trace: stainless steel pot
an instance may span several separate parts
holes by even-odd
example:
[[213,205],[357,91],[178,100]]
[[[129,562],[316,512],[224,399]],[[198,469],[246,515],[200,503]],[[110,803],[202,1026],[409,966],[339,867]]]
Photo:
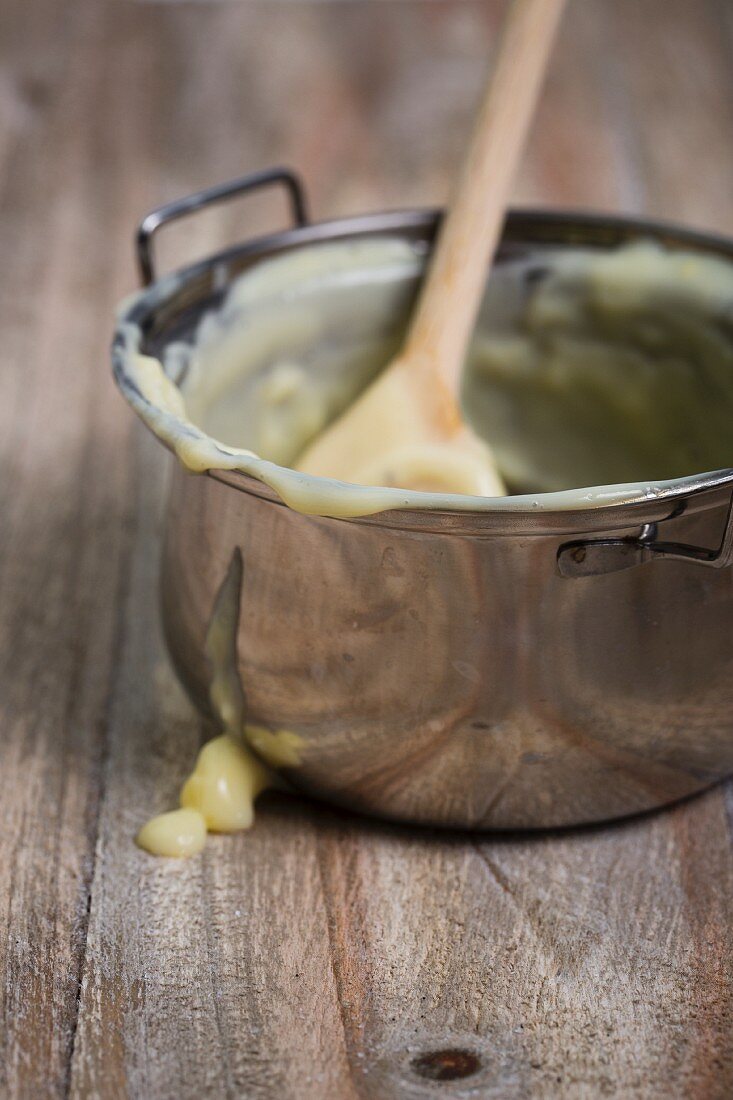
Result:
[[[576,510],[554,510],[550,498],[540,510],[461,512],[396,511],[350,520],[306,516],[290,509],[267,487],[245,474],[215,471],[196,477],[176,467],[170,494],[162,572],[163,619],[171,657],[193,700],[206,709],[211,673],[203,646],[218,592],[235,568],[240,602],[235,656],[252,725],[296,733],[300,750],[283,772],[294,787],[351,809],[408,822],[471,828],[534,828],[592,822],[644,811],[701,790],[733,770],[733,527],[731,512],[733,469],[667,483],[644,499],[579,502]],[[143,222],[137,239],[143,280],[153,280],[150,240],[158,225],[217,200],[272,182],[288,187],[298,227],[248,243],[207,259],[151,287],[121,318],[142,326],[145,350],[156,356],[169,341],[189,338],[199,318],[239,273],[268,255],[320,241],[385,233],[430,241],[438,218],[435,212],[380,213],[307,226],[300,184],[289,172],[277,171],[229,184],[156,211]],[[609,247],[642,235],[676,246],[733,257],[732,242],[630,219],[523,211],[508,218],[502,256],[522,248],[564,245]],[[118,362],[118,381],[125,393],[130,384]]]

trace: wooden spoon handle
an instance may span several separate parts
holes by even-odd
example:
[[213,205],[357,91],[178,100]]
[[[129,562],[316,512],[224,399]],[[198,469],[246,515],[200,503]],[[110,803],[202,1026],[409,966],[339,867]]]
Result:
[[422,360],[438,373],[451,392],[457,396],[463,362],[479,308],[488,269],[501,232],[507,200],[526,137],[565,0],[513,0],[503,28],[497,59],[480,109],[466,159],[436,245],[407,338],[404,358]]

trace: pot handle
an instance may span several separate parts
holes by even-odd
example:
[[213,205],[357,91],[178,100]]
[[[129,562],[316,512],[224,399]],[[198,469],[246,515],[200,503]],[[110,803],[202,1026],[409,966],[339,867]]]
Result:
[[683,561],[714,568],[724,568],[733,565],[733,496],[728,508],[725,526],[719,548],[713,549],[657,540],[658,523],[646,524],[637,538],[625,538],[588,540],[566,543],[559,548],[557,558],[558,570],[561,576],[569,579],[608,574],[659,559]]
[[152,249],[152,238],[159,228],[175,220],[222,201],[226,201],[255,190],[277,184],[285,188],[289,197],[293,223],[299,226],[308,225],[308,219],[304,188],[299,176],[291,170],[280,167],[251,174],[201,191],[158,207],[148,213],[139,224],[136,235],[136,256],[141,281],[144,286],[150,285],[156,278]]

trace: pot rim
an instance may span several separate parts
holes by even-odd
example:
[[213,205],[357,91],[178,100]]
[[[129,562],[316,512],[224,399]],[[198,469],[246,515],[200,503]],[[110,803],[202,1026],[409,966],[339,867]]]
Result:
[[[476,526],[476,533],[563,533],[575,530],[617,530],[707,508],[728,498],[722,491],[733,483],[733,466],[667,480],[611,484],[540,493],[491,498],[469,498],[456,494],[440,494],[440,505],[398,506],[369,515],[334,517],[341,521],[446,531]],[[443,212],[433,207],[370,212],[301,225],[259,236],[168,273],[126,299],[119,309],[113,345],[114,377],[125,398],[139,411],[141,395],[126,369],[120,349],[128,346],[131,325],[141,332],[140,351],[145,354],[152,334],[193,302],[188,292],[195,287],[211,296],[224,290],[233,278],[260,261],[308,245],[408,231],[429,246]],[[613,247],[632,240],[652,239],[668,248],[686,248],[733,260],[733,239],[656,220],[601,212],[535,208],[509,209],[497,258],[509,257],[528,247]],[[207,474],[236,489],[286,506],[277,492],[250,471],[211,468]],[[435,495],[393,490],[411,500]],[[313,477],[315,484],[333,485],[331,478]],[[288,468],[267,462],[271,470],[288,473]]]

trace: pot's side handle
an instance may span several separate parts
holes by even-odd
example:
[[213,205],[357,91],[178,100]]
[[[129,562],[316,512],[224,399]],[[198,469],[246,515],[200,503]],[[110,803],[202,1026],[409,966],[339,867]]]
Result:
[[657,538],[658,524],[646,524],[637,538],[603,539],[578,541],[564,544],[558,551],[557,564],[560,575],[569,579],[607,574],[659,559],[683,561],[714,568],[723,568],[733,565],[733,496],[728,508],[724,531],[720,545],[715,549],[661,541]]
[[258,189],[278,184],[285,188],[289,197],[293,223],[300,226],[308,224],[307,209],[303,185],[298,175],[289,169],[279,167],[251,174],[204,190],[158,207],[148,213],[139,224],[136,235],[136,255],[141,282],[145,286],[150,285],[156,277],[153,260],[152,239],[157,230],[168,223],[222,201],[226,201]]

